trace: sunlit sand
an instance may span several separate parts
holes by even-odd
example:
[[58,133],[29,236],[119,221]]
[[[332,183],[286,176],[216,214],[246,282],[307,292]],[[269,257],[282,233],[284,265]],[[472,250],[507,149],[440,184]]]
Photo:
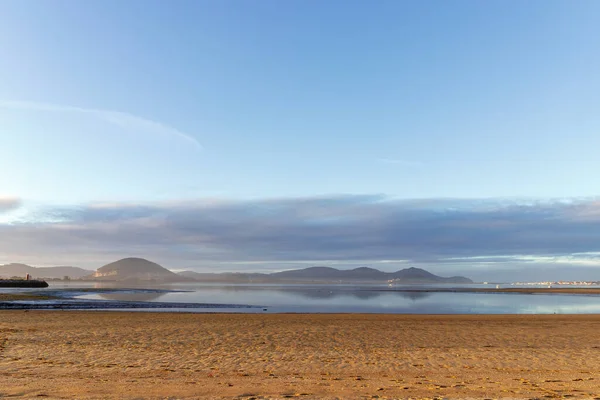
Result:
[[5,311],[0,313],[0,396],[63,398],[266,398],[373,398],[549,398],[567,395],[582,398],[600,397],[600,315],[451,316],[403,315],[269,315]]

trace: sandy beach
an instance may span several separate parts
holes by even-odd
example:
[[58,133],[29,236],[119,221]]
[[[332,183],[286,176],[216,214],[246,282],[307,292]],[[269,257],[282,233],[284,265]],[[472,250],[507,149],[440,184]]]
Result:
[[318,315],[300,314],[270,315],[78,312],[3,311],[0,315],[0,397],[45,398],[291,398],[559,398],[563,397],[600,398],[600,315],[449,316],[405,315]]

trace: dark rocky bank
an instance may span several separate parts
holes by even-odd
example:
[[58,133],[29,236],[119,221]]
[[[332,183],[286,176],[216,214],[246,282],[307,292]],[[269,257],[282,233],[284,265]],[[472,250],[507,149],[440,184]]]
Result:
[[12,287],[19,288],[45,288],[49,286],[47,282],[42,280],[10,280],[0,279],[0,288]]

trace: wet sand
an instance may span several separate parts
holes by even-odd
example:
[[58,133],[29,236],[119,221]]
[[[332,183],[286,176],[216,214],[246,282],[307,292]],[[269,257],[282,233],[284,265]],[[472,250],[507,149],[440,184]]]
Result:
[[39,294],[31,293],[0,293],[0,302],[12,301],[16,301],[45,300],[52,300],[56,298],[56,297]]
[[0,311],[0,397],[45,398],[262,398],[562,398],[600,398],[600,315],[444,316],[421,315],[207,314],[41,311]]

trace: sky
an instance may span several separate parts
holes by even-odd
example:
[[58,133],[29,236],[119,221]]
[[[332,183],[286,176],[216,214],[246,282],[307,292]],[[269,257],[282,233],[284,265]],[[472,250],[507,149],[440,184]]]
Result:
[[387,271],[417,264],[444,275],[457,272],[478,276],[502,276],[503,272],[556,270],[566,276],[580,270],[600,280],[600,183],[594,171],[600,171],[600,73],[600,3],[593,1],[396,1],[316,0],[188,1],[130,0],[50,1],[4,0],[0,8],[0,262],[25,262],[35,265],[75,265],[93,269],[122,256],[146,256],[170,268],[221,271],[271,271],[312,265],[373,266]]

